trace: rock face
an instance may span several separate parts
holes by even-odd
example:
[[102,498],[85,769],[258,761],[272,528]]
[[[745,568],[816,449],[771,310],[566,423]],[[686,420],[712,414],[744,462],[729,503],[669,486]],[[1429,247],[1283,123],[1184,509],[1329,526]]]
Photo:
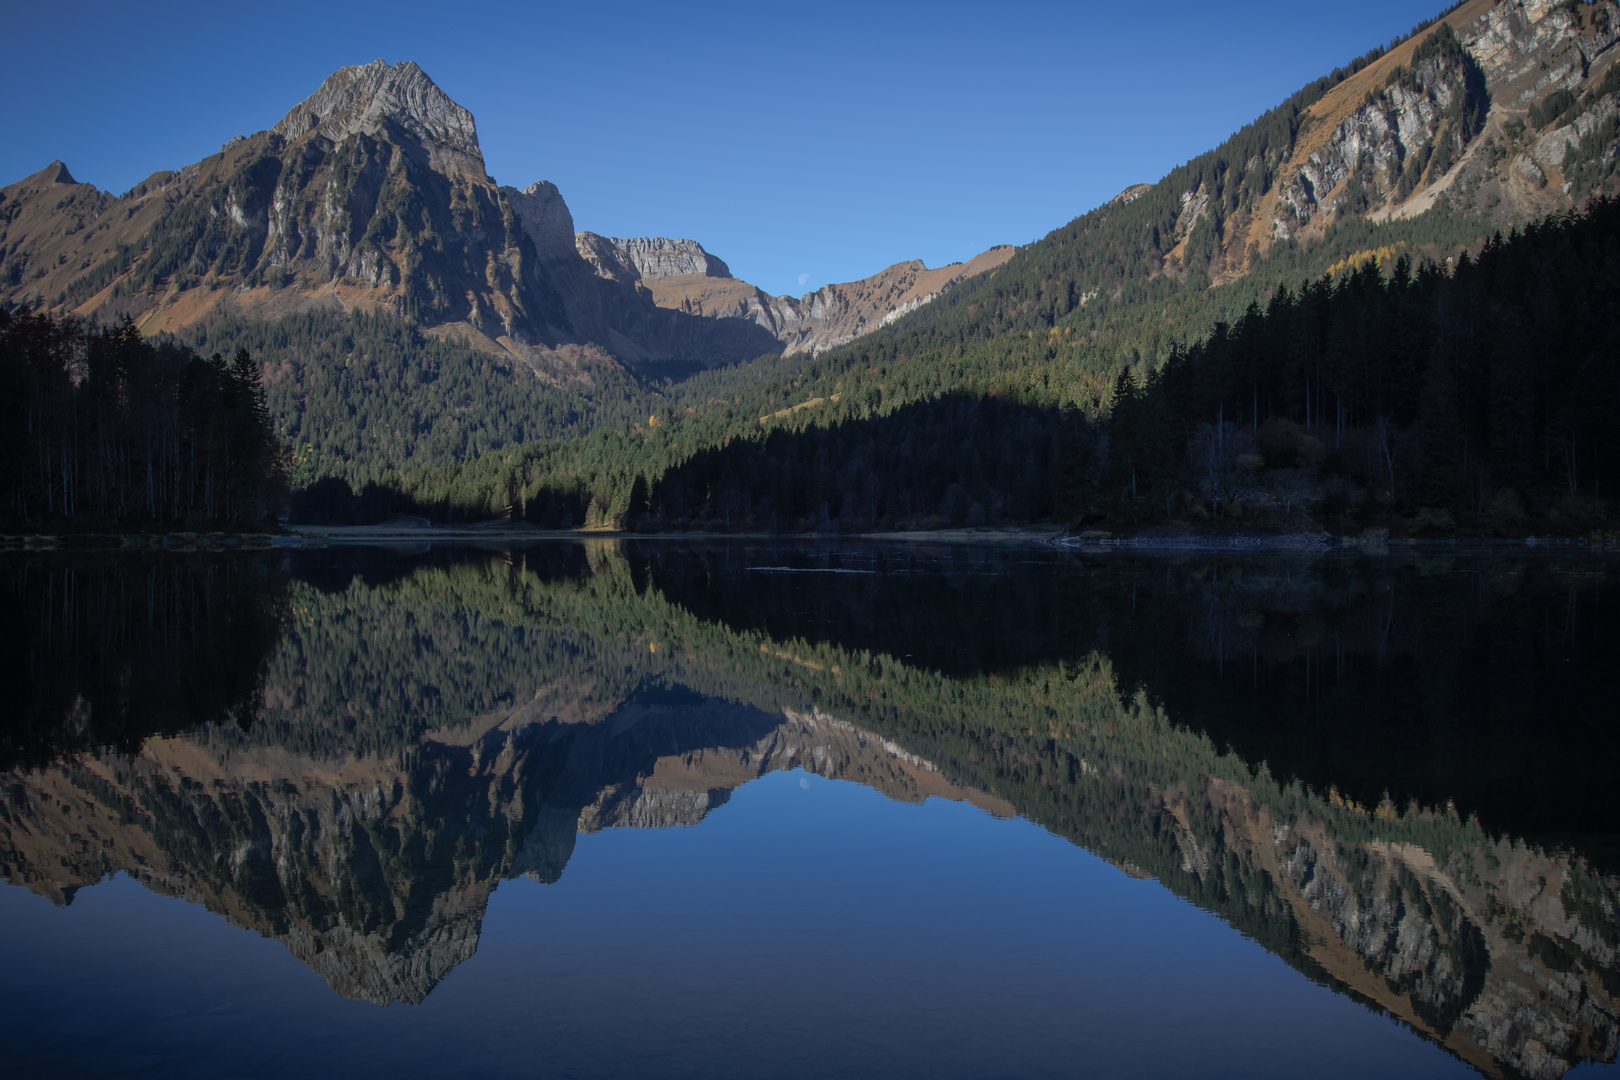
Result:
[[1017,249],[1007,244],[994,247],[967,262],[930,270],[919,260],[896,264],[862,281],[829,285],[800,297],[774,296],[729,275],[722,262],[702,252],[703,263],[667,257],[648,261],[650,270],[639,265],[617,245],[693,245],[691,241],[650,240],[610,241],[582,232],[579,249],[601,277],[640,286],[659,309],[711,321],[718,326],[757,327],[785,355],[820,352],[842,345],[917,310],[960,281],[991,271],[1011,258]]
[[329,77],[313,95],[293,109],[270,130],[291,143],[315,135],[335,144],[357,135],[376,136],[388,125],[397,125],[409,139],[428,151],[430,167],[442,172],[465,171],[480,179],[486,174],[472,114],[452,100],[411,61],[392,66],[380,59],[366,65],[344,67]]
[[732,276],[725,262],[706,252],[696,240],[647,237],[625,239],[581,232],[575,238],[579,255],[589,263],[598,276],[619,281],[634,281],[660,277],[689,276],[728,278]]
[[1574,4],[1543,0],[1466,0],[1438,21],[1346,76],[1284,124],[1268,114],[1266,133],[1244,143],[1217,180],[1205,169],[1172,174],[1158,186],[1133,185],[1099,212],[1134,201],[1151,189],[1156,256],[1147,273],[1179,273],[1201,266],[1216,285],[1237,279],[1275,243],[1318,241],[1337,221],[1411,218],[1437,208],[1485,217],[1503,229],[1584,205],[1593,195],[1620,191],[1616,170],[1620,106],[1620,5],[1611,0]]
[[473,117],[413,63],[376,62],[341,69],[269,130],[228,141],[218,154],[176,172],[160,172],[119,198],[76,181],[60,161],[0,191],[0,300],[107,319],[133,317],[145,332],[177,331],[222,308],[242,318],[270,318],[313,308],[380,311],[414,319],[439,334],[454,333],[489,351],[512,354],[542,373],[556,366],[563,346],[597,345],[630,364],[722,364],[850,335],[850,327],[879,325],[887,310],[850,313],[836,306],[784,318],[693,312],[676,302],[660,303],[647,283],[690,279],[724,281],[749,290],[696,241],[578,235],[562,194],[549,182],[502,188],[487,175]]
[[539,259],[549,266],[565,266],[572,263],[575,254],[573,218],[560,192],[555,185],[545,181],[538,181],[523,189],[501,188],[502,192],[517,218],[523,232],[530,240]]
[[1378,193],[1403,200],[1426,176],[1443,175],[1476,135],[1487,107],[1483,76],[1472,56],[1458,45],[1453,33],[1425,52],[1421,45],[1412,50],[1411,64],[1391,71],[1387,83],[1341,121],[1322,147],[1313,151],[1298,168],[1286,173],[1272,227],[1274,238],[1284,239],[1308,224],[1323,207],[1316,196],[1339,190],[1341,203],[1362,202],[1351,208],[1359,212]]

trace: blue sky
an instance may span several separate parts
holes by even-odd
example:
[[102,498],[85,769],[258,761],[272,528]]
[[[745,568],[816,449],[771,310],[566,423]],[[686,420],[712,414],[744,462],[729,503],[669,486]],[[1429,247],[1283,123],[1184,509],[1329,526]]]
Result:
[[476,118],[489,172],[501,183],[556,182],[581,228],[612,235],[658,234],[696,238],[741,276],[775,293],[797,293],[915,257],[940,266],[1001,242],[1028,243],[1137,181],[1152,180],[1221,139],[1305,83],[1435,14],[1444,0],[1363,0],[1347,5],[1241,0],[1219,3],[658,4],[315,4],[290,1],[273,5],[151,4],[6,5],[7,65],[0,69],[0,184],[9,183],[60,157],[79,180],[121,193],[158,168],[176,168],[214,152],[228,137],[268,128],[340,65],[413,59]]

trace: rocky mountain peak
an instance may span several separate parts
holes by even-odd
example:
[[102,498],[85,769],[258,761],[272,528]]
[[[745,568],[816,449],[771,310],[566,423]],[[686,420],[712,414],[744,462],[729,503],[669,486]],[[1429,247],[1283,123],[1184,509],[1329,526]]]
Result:
[[61,160],[53,160],[49,165],[22,180],[8,186],[5,190],[28,191],[37,191],[52,185],[74,185],[78,183]]
[[431,166],[442,172],[466,171],[482,177],[485,171],[473,115],[450,98],[411,60],[392,65],[380,59],[365,65],[343,67],[326,79],[315,93],[290,111],[272,130],[293,142],[316,134],[337,143],[354,134],[375,135],[390,121],[427,149]]
[[65,164],[58,159],[53,161],[38,175],[42,183],[61,184],[76,184],[77,182]]
[[[476,346],[532,368],[545,379],[576,362],[556,350],[596,343],[622,363],[730,363],[772,352],[828,348],[930,302],[961,270],[928,271],[918,262],[799,299],[767,296],[694,240],[661,236],[619,238],[578,231],[562,192],[551,182],[499,188],[486,173],[473,116],[449,97],[414,63],[377,61],[335,72],[269,131],[228,140],[217,154],[177,171],[159,171],[118,199],[74,180],[60,161],[0,191],[0,302],[27,302],[110,319],[135,317],[145,333],[178,332],[229,302],[232,319],[276,318],[301,309],[348,311],[353,304],[476,332]],[[402,203],[421,207],[403,218],[396,210]]]
[[576,257],[574,220],[556,184],[545,181],[538,181],[520,190],[504,187],[500,190],[511,206],[523,230],[529,237],[541,259],[552,263],[568,261]]

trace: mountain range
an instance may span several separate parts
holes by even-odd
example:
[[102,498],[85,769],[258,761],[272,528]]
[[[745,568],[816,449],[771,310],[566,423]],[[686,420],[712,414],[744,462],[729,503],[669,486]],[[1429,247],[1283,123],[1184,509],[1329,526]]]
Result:
[[[765,295],[692,239],[606,237],[578,231],[556,186],[501,187],[485,171],[474,120],[412,63],[344,67],[277,124],[176,173],[160,172],[119,198],[75,182],[60,162],[0,191],[0,302],[107,320],[130,318],[147,334],[172,334],[205,352],[247,349],[259,360],[295,483],[405,484],[456,514],[495,514],[535,501],[522,493],[569,455],[566,520],[621,521],[637,475],[655,489],[668,467],[785,425],[826,429],[955,395],[1013,397],[1038,410],[1105,416],[1123,371],[1142,381],[1172,354],[1286,288],[1404,259],[1445,269],[1504,232],[1615,193],[1620,130],[1620,7],[1612,0],[1469,0],[1306,86],[1217,147],[1018,248],[1003,245],[948,268],[901,262],[870,278],[794,298]],[[1004,520],[1024,489],[1051,488],[1044,475],[971,478],[967,472],[886,516],[921,520],[981,506],[986,521]],[[1321,386],[1312,398],[1275,403],[1288,422],[1316,429]],[[1033,445],[1057,439],[1050,418],[1031,417]],[[1334,438],[1374,417],[1346,415],[1339,401]],[[868,520],[883,516],[882,493],[859,498]],[[860,463],[828,458],[829,477]],[[612,443],[553,444],[596,434]]]
[[578,231],[558,187],[542,180],[521,189],[499,185],[486,173],[473,116],[447,96],[416,64],[379,61],[338,70],[272,128],[227,142],[216,155],[177,170],[158,172],[120,197],[76,181],[60,161],[0,191],[0,275],[7,299],[104,319],[133,318],[144,333],[180,332],[215,310],[243,319],[271,319],[312,309],[377,311],[418,320],[431,335],[453,337],[545,370],[556,346],[593,344],[623,363],[642,365],[674,360],[711,366],[768,353],[818,352],[852,339],[926,303],[954,282],[1004,263],[1014,249],[998,246],[966,263],[930,271],[919,261],[898,264],[862,281],[827,286],[802,297],[771,296],[741,280],[696,241],[661,237],[619,238]]

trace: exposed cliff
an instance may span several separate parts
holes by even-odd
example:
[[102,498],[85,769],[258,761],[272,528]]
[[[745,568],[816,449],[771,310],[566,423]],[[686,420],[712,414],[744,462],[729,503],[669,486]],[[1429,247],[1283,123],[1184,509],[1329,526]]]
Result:
[[480,180],[486,175],[472,114],[449,98],[413,61],[391,66],[380,59],[368,65],[343,68],[329,77],[312,96],[290,111],[271,131],[292,143],[315,134],[335,144],[357,135],[378,136],[388,125],[397,125],[414,142],[429,153],[429,166],[442,173],[465,172]]
[[1547,0],[1469,0],[1331,89],[1304,112],[1294,141],[1253,160],[1240,180],[1247,193],[1210,215],[1208,185],[1179,193],[1184,207],[1175,219],[1173,259],[1185,259],[1195,228],[1204,217],[1220,239],[1214,261],[1217,281],[1242,273],[1251,257],[1281,240],[1318,238],[1333,222],[1361,216],[1374,220],[1413,217],[1435,207],[1481,214],[1506,227],[1582,204],[1594,193],[1612,190],[1620,127],[1615,121],[1620,85],[1614,46],[1620,39],[1620,7],[1610,0],[1575,5]]
[[772,296],[743,281],[723,275],[671,274],[640,279],[658,307],[724,323],[733,320],[758,326],[778,342],[783,355],[822,352],[858,338],[920,308],[960,281],[995,270],[1017,250],[1008,244],[991,248],[970,261],[930,270],[919,260],[896,264],[871,277],[854,282],[829,285],[800,297]]
[[612,280],[628,282],[661,277],[688,276],[731,278],[731,272],[724,262],[704,250],[701,244],[693,240],[658,237],[621,238],[600,236],[590,232],[579,232],[575,238],[579,255],[587,261],[598,276]]
[[[595,345],[632,364],[722,364],[848,336],[880,324],[890,308],[872,310],[771,298],[769,317],[688,310],[645,283],[693,278],[720,280],[754,293],[696,241],[578,235],[562,194],[543,180],[522,189],[499,186],[487,175],[473,117],[412,62],[343,67],[266,132],[231,139],[213,156],[175,172],[160,172],[119,198],[77,182],[60,162],[0,190],[0,300],[109,319],[133,316],[144,331],[181,331],[207,316],[260,320],[315,308],[380,311],[417,320],[437,336],[462,337],[482,349],[519,358],[543,377],[578,365],[556,353],[559,346]],[[942,278],[901,302],[920,304],[943,288]]]

